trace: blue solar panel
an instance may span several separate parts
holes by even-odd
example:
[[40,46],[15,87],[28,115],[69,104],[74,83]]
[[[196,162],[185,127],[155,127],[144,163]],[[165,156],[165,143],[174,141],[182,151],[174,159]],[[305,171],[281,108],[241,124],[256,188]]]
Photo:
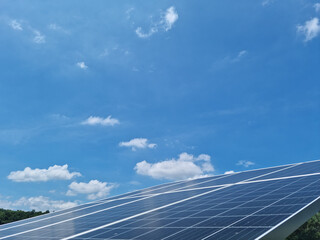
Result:
[[[320,209],[320,160],[301,164],[283,166],[199,179],[166,184],[84,205],[58,212],[10,224],[2,225],[0,229],[0,239],[224,239],[262,239],[279,233],[288,235],[301,223],[314,212]],[[285,225],[290,221],[290,227]],[[293,225],[293,220],[298,223]],[[298,215],[301,219],[297,220]]]

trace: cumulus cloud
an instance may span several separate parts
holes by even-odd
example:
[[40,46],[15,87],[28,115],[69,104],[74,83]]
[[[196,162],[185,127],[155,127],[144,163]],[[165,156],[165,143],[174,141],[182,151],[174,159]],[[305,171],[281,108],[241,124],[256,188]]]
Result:
[[232,170],[228,171],[227,171],[223,174],[231,174],[236,173]]
[[47,42],[45,41],[45,37],[44,35],[40,33],[41,32],[37,30],[33,30],[34,36],[33,41],[38,44],[41,44]]
[[179,17],[175,7],[171,6],[161,15],[160,20],[154,23],[147,32],[144,32],[141,27],[138,27],[135,31],[138,37],[143,38],[147,38],[160,31],[168,31],[172,28],[174,24],[178,19]]
[[162,20],[164,25],[165,31],[167,31],[171,29],[173,25],[178,19],[178,15],[174,7],[172,6],[170,7],[166,10],[164,18]]
[[83,69],[87,69],[89,67],[84,63],[86,62],[77,62],[76,64],[79,68]]
[[131,147],[133,151],[136,151],[136,149],[141,148],[139,149],[151,148],[151,149],[156,147],[157,145],[154,143],[150,143],[149,144],[148,139],[144,138],[134,138],[127,142],[121,142],[120,141],[119,146],[124,147]]
[[9,24],[12,28],[12,29],[20,31],[24,30],[23,29],[21,23],[16,20],[11,20],[9,23]]
[[93,116],[91,116],[80,124],[85,125],[96,125],[109,126],[113,126],[120,123],[118,119],[114,118],[111,117],[111,115],[106,118],[97,117]]
[[79,204],[76,202],[68,201],[56,200],[52,200],[47,197],[41,196],[37,196],[39,197],[31,197],[27,198],[23,197],[14,203],[15,206],[24,206],[28,208],[29,209],[33,209],[43,211],[48,210],[53,211],[60,210],[77,206]]
[[67,163],[66,164],[62,166],[56,165],[52,166],[47,169],[38,169],[40,168],[33,169],[29,168],[31,167],[27,167],[22,171],[13,171],[9,174],[8,179],[9,179],[16,182],[45,182],[51,180],[69,180],[76,176],[80,176],[82,175],[78,172],[69,172]]
[[74,207],[78,205],[78,202],[74,201],[72,201],[53,200],[47,197],[41,196],[38,196],[34,197],[23,197],[15,201],[10,201],[7,199],[0,199],[1,208],[2,207],[8,209],[32,210],[41,211],[45,211],[47,210],[51,211],[55,211]]
[[101,182],[97,180],[91,180],[91,181],[87,183],[83,182],[73,182],[69,185],[69,189],[66,195],[69,196],[75,196],[79,194],[86,194],[88,199],[93,200],[99,198],[106,197],[115,186],[115,184],[109,184],[106,182]]
[[134,169],[138,174],[143,175],[149,176],[156,179],[180,180],[184,179],[200,177],[207,173],[215,171],[211,163],[211,157],[206,154],[201,154],[197,157],[187,153],[181,153],[178,158],[179,159],[175,159],[165,160],[160,162],[154,163],[149,163],[144,161],[137,163]]
[[304,25],[298,25],[297,28],[297,32],[304,35],[305,37],[304,41],[307,42],[318,36],[318,35],[320,32],[320,30],[319,19],[315,17],[315,18],[312,19],[308,21],[306,21]]
[[238,161],[237,165],[246,167],[247,168],[253,165],[255,165],[255,163],[251,161],[241,160],[239,161]]

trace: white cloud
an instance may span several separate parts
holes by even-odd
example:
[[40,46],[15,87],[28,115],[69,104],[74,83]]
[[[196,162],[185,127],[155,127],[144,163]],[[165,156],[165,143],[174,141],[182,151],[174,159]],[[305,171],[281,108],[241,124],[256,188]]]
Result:
[[141,27],[136,28],[135,33],[136,31],[137,36],[141,38],[147,38],[160,31],[168,31],[172,28],[174,24],[178,19],[179,17],[175,7],[171,6],[166,10],[164,14],[162,14],[159,21],[155,22],[147,32],[144,32]]
[[42,34],[37,30],[33,30],[34,36],[33,41],[38,44],[41,44],[46,42],[45,40],[45,36]]
[[77,62],[76,64],[79,68],[83,69],[87,69],[89,67],[83,62]]
[[133,180],[128,183],[131,185],[136,185],[134,186],[140,185],[142,184],[138,181]]
[[244,50],[243,50],[241,51],[240,51],[236,57],[231,60],[231,62],[237,62],[241,60],[242,58],[248,54],[248,51]]
[[305,42],[312,40],[313,38],[317,37],[320,32],[320,30],[319,19],[315,17],[315,18],[312,19],[308,21],[306,21],[304,25],[298,25],[297,28],[297,32],[303,34],[305,37]]
[[223,174],[231,174],[236,173],[232,170],[228,171],[227,171]]
[[167,31],[171,29],[173,25],[178,19],[178,15],[174,7],[172,6],[170,7],[166,10],[166,11],[165,15],[163,19],[164,21],[164,25],[165,31]]
[[33,169],[29,168],[31,167],[27,167],[22,171],[14,171],[9,174],[8,179],[9,179],[16,182],[36,182],[54,180],[69,180],[76,176],[80,176],[82,175],[78,172],[69,172],[67,163],[66,164],[62,166],[56,165],[52,166],[47,169],[38,169],[40,168]]
[[74,196],[78,194],[84,194],[88,195],[87,198],[91,200],[99,198],[106,197],[115,186],[115,184],[109,184],[106,182],[101,182],[97,180],[91,180],[91,181],[87,183],[83,182],[73,182],[69,185],[69,189],[66,195],[69,196]]
[[18,208],[23,208],[28,210],[45,211],[47,210],[52,211],[60,210],[77,206],[79,204],[76,202],[57,200],[52,200],[47,197],[42,196],[38,196],[36,197],[28,197],[30,198],[23,197],[16,201],[11,204],[11,206],[17,209]]
[[314,6],[316,12],[320,12],[320,3],[315,3]]
[[91,116],[80,124],[87,125],[96,125],[109,126],[113,126],[120,123],[118,119],[114,118],[111,117],[111,115],[106,118],[97,117],[93,116]]
[[201,154],[197,157],[187,153],[181,153],[178,159],[174,159],[166,160],[160,162],[154,163],[149,163],[145,161],[140,162],[136,164],[135,169],[138,174],[149,176],[156,179],[160,179],[179,180],[184,179],[201,177],[206,173],[215,171],[210,161],[211,157],[206,154]]
[[246,167],[247,168],[253,165],[255,165],[255,163],[251,161],[241,160],[239,161],[238,161],[237,165]]
[[4,198],[3,196],[0,196],[0,204],[1,208],[8,209],[24,210],[28,211],[33,210],[40,211],[44,211],[48,210],[52,212],[52,211],[63,210],[61,209],[71,208],[77,206],[79,202],[77,201],[71,201],[53,200],[47,197],[42,196],[30,197],[22,197],[18,200],[12,201],[8,197]]
[[12,29],[20,31],[24,30],[23,29],[21,23],[16,20],[12,20],[12,22],[11,20],[9,24],[12,28]]
[[127,19],[130,19],[131,17],[132,12],[135,10],[132,6],[131,8],[127,9],[125,13],[126,13]]
[[143,38],[147,38],[154,34],[154,33],[158,32],[158,29],[154,27],[150,28],[150,30],[146,33],[144,33],[141,27],[138,27],[135,31],[138,36],[138,37]]
[[151,148],[151,149],[156,147],[157,145],[153,143],[148,143],[148,139],[144,138],[134,138],[127,142],[121,142],[120,141],[119,146],[126,147],[131,147],[134,152],[137,148],[143,149],[147,148]]
[[69,31],[66,30],[62,27],[54,23],[52,23],[48,25],[48,28],[51,30],[64,33],[67,34],[69,34]]

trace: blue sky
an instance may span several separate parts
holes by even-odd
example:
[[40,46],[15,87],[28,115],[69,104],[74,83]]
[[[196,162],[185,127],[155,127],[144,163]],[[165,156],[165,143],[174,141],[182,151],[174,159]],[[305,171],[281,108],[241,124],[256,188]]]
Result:
[[21,1],[2,0],[0,4],[0,115],[0,208],[56,210],[89,201],[170,181],[291,163],[319,159],[320,149],[320,86],[319,82],[320,46],[320,1],[245,0],[235,1],[98,1]]

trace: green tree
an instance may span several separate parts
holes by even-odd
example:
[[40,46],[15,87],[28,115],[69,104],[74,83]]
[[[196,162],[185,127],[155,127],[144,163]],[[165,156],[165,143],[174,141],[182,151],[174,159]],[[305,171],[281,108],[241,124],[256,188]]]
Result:
[[305,223],[298,229],[287,238],[287,240],[320,240],[320,212],[314,216]]
[[45,211],[45,212],[38,211],[38,212],[34,210],[30,211],[24,211],[18,210],[16,211],[12,210],[0,209],[0,224],[10,223],[11,222],[20,220],[36,216],[44,214],[49,213],[49,211]]

